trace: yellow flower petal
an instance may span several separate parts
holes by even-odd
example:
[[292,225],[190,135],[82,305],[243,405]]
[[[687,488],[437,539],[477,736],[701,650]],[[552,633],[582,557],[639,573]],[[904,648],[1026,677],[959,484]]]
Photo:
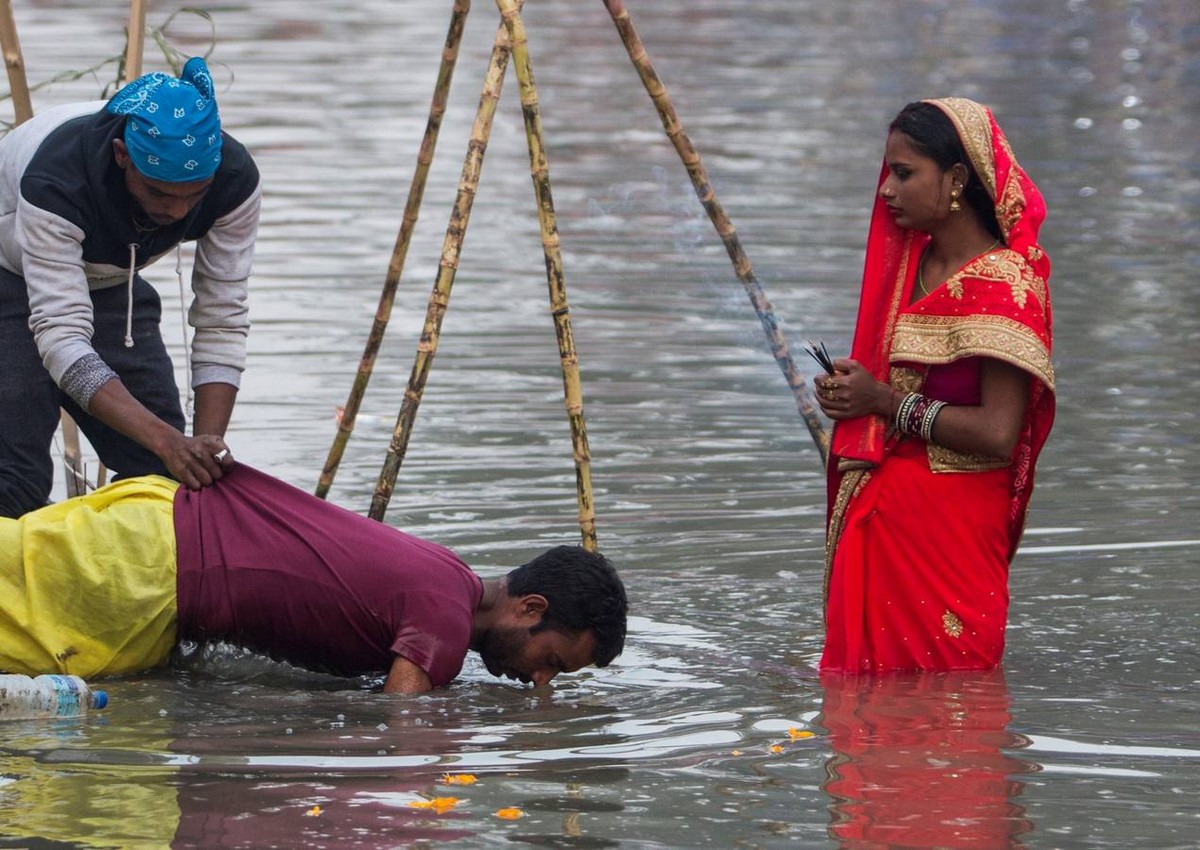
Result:
[[769,747],[769,751],[776,754],[784,752],[783,746],[776,744]]
[[523,817],[525,813],[521,809],[514,807],[510,807],[506,808],[502,808],[495,813],[495,816],[502,819],[513,820]]
[[806,738],[814,737],[815,733],[808,730],[803,730],[793,727],[788,729],[788,738],[793,741]]
[[447,774],[442,775],[441,782],[448,785],[471,785],[478,781],[476,776],[471,774]]
[[305,812],[306,816],[314,817],[318,816],[322,813],[322,809],[320,805],[315,805]]

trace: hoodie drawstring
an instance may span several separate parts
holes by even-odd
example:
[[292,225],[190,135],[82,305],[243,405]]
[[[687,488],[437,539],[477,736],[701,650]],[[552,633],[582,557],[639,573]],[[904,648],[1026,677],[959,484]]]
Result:
[[136,272],[136,259],[137,243],[130,243],[128,247],[130,252],[129,271],[127,286],[127,303],[126,332],[124,340],[124,346],[129,349],[135,345],[132,333],[133,309],[133,289]]
[[[179,289],[182,338],[186,375],[185,417],[190,421],[194,412],[194,391],[191,381],[191,367],[190,348],[188,344],[187,321],[182,266],[182,245],[177,243],[175,271]],[[129,273],[127,285],[127,301],[126,332],[124,342],[126,348],[135,347],[132,332],[133,310],[133,290],[136,271],[136,259],[137,243],[132,243],[128,245],[130,252]]]
[[188,334],[187,311],[185,307],[185,295],[182,268],[182,252],[181,243],[176,244],[176,260],[175,271],[177,279],[179,295],[181,326],[181,337],[185,363],[185,381],[186,389],[185,414],[188,420],[192,420],[194,411],[194,391],[191,378],[192,374],[190,355],[190,347],[188,343]]

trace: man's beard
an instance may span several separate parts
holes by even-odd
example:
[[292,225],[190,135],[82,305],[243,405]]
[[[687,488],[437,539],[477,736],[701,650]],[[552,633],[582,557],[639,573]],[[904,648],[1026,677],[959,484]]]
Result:
[[513,669],[513,665],[519,662],[530,632],[526,629],[507,627],[496,627],[489,630],[483,637],[478,652],[484,664],[492,675],[501,676],[508,674],[520,679],[527,674]]

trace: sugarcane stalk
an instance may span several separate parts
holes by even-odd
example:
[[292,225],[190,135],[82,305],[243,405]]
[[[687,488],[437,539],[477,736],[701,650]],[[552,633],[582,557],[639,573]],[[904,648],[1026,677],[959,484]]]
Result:
[[10,86],[10,94],[13,100],[15,124],[19,124],[32,117],[33,113],[30,94],[12,6],[11,0],[0,0],[0,45],[3,51],[5,64]]
[[411,240],[417,221],[440,130],[445,113],[466,19],[470,9],[470,0],[455,0],[427,122],[400,227],[388,267],[373,324],[351,390],[341,414],[333,443],[318,482],[315,494],[321,498],[326,498],[341,461],[375,365],[390,318]]
[[552,193],[537,92],[533,74],[526,33],[516,0],[497,0],[512,46],[514,71],[517,75],[530,159],[530,169],[536,198],[548,283],[551,313],[555,324],[563,380],[564,394],[574,456],[579,523],[583,548],[594,552],[597,547],[594,506],[591,477],[591,459],[583,408],[583,398],[578,358],[573,339],[560,244]]
[[146,14],[145,0],[131,0],[130,7],[129,22],[127,32],[127,42],[121,84],[124,85],[141,76],[143,61]]
[[828,462],[830,436],[821,423],[808,384],[792,358],[773,308],[755,274],[734,227],[716,196],[700,157],[681,124],[664,85],[658,76],[622,0],[603,0],[616,26],[626,50],[657,110],[665,130],[686,168],[697,194],[726,248],[738,276],[760,321],[773,355],[795,398],[797,408],[817,447],[823,464]]
[[457,193],[444,239],[439,268],[430,298],[412,369],[385,460],[374,493],[368,516],[382,522],[392,494],[396,477],[405,455],[430,368],[437,349],[442,321],[446,311],[479,181],[488,142],[511,51],[507,28],[501,24],[497,31],[472,130]]

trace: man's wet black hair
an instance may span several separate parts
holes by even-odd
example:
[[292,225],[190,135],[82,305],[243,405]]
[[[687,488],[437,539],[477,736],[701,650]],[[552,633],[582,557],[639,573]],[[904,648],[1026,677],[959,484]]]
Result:
[[577,546],[564,545],[552,548],[508,573],[506,587],[509,596],[539,594],[547,599],[548,605],[541,621],[532,631],[536,632],[549,628],[567,632],[593,631],[597,641],[592,660],[597,667],[606,667],[623,649],[626,631],[627,598],[623,583],[612,565],[604,556]]

